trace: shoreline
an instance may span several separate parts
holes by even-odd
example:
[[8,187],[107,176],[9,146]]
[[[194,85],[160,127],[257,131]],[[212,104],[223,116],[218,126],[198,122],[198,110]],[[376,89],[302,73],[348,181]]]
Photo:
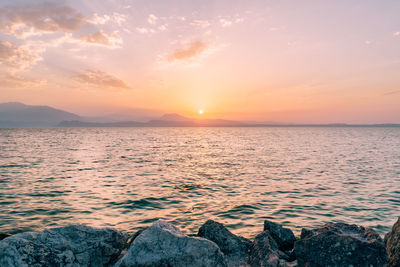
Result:
[[290,229],[272,221],[264,220],[264,229],[251,240],[234,234],[227,229],[223,224],[209,220],[200,227],[197,233],[187,235],[171,224],[163,220],[159,220],[131,235],[111,228],[96,228],[79,224],[47,229],[41,232],[25,232],[12,235],[0,232],[0,266],[100,266],[254,266],[283,266],[287,267],[302,266],[394,266],[400,266],[400,216],[388,234],[383,238],[371,228],[345,223],[329,223],[315,229],[302,229],[300,237],[296,237]]

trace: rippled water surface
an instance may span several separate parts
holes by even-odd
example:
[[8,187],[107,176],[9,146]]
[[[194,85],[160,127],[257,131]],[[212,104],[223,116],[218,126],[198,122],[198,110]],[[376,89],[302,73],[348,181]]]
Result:
[[133,231],[139,227],[148,225],[158,218],[163,218],[173,223],[187,233],[197,232],[198,227],[208,219],[214,219],[224,223],[235,233],[250,237],[261,231],[264,219],[271,219],[285,224],[298,233],[301,228],[318,226],[325,222],[340,221],[370,226],[382,234],[386,232],[400,214],[400,128],[333,128],[312,127],[308,128],[142,128],[36,129],[0,129],[0,231],[12,233],[74,223],[83,223],[95,226],[110,226],[127,231]]

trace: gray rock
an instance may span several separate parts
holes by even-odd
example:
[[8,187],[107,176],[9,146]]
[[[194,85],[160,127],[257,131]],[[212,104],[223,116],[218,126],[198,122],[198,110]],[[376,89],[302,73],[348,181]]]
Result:
[[387,259],[386,252],[383,241],[378,234],[371,229],[360,226],[340,223],[328,224],[314,231],[314,235],[307,234],[306,237],[296,242],[294,251],[296,255],[299,267],[305,266],[309,267],[318,266],[366,266],[370,267],[381,266],[385,266]]
[[385,237],[385,243],[389,258],[389,262],[388,266],[391,267],[400,267],[400,216],[397,221],[393,226],[391,232],[387,233]]
[[71,225],[71,226],[49,229],[42,232],[29,232],[17,234],[0,241],[0,266],[4,267],[19,266],[106,266],[113,262],[117,258],[126,242],[127,236],[112,229],[98,229],[82,225]]
[[269,231],[264,231],[258,235],[257,235],[250,249],[250,253],[249,260],[250,266],[254,267],[258,266],[267,267],[277,267],[279,263],[279,259],[278,246],[274,239],[271,236]]
[[216,222],[212,220],[208,220],[206,223],[201,226],[198,232],[198,236],[205,238],[212,241],[217,244],[226,257],[228,266],[244,266],[248,264],[249,252],[252,242],[247,239],[233,234],[226,228],[220,223]]
[[286,228],[285,229],[282,225],[266,220],[264,222],[264,231],[268,230],[278,245],[279,249],[283,251],[285,251],[293,249],[296,239],[293,233],[290,229]]
[[216,244],[206,239],[198,237],[190,237],[185,235],[172,225],[162,220],[159,220],[150,227],[145,230],[136,237],[132,243],[124,257],[117,262],[115,267],[136,266],[226,266],[226,261],[223,254]]

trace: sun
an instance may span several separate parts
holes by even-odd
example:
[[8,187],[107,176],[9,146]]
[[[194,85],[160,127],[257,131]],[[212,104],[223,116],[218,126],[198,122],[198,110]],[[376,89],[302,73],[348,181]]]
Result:
[[204,113],[204,110],[201,109],[197,112],[201,115]]

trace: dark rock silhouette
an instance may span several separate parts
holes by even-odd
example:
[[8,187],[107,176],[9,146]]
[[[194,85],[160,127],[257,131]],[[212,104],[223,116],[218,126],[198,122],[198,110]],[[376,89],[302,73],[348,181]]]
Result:
[[1,233],[0,231],[0,241],[7,237],[8,237],[12,235],[5,233]]
[[280,250],[285,251],[293,249],[296,239],[293,233],[290,229],[286,228],[279,224],[275,223],[271,221],[265,220],[264,223],[264,231],[268,230],[273,238],[276,242]]
[[305,266],[309,267],[318,266],[372,266],[376,267],[385,265],[387,261],[387,256],[383,241],[377,233],[371,229],[360,226],[341,223],[327,224],[316,230],[313,235],[308,234],[302,239],[296,242],[294,251],[296,255],[299,267]]
[[397,221],[393,226],[391,231],[385,235],[385,239],[384,239],[386,247],[388,253],[389,261],[388,266],[391,267],[400,267],[400,216]]

